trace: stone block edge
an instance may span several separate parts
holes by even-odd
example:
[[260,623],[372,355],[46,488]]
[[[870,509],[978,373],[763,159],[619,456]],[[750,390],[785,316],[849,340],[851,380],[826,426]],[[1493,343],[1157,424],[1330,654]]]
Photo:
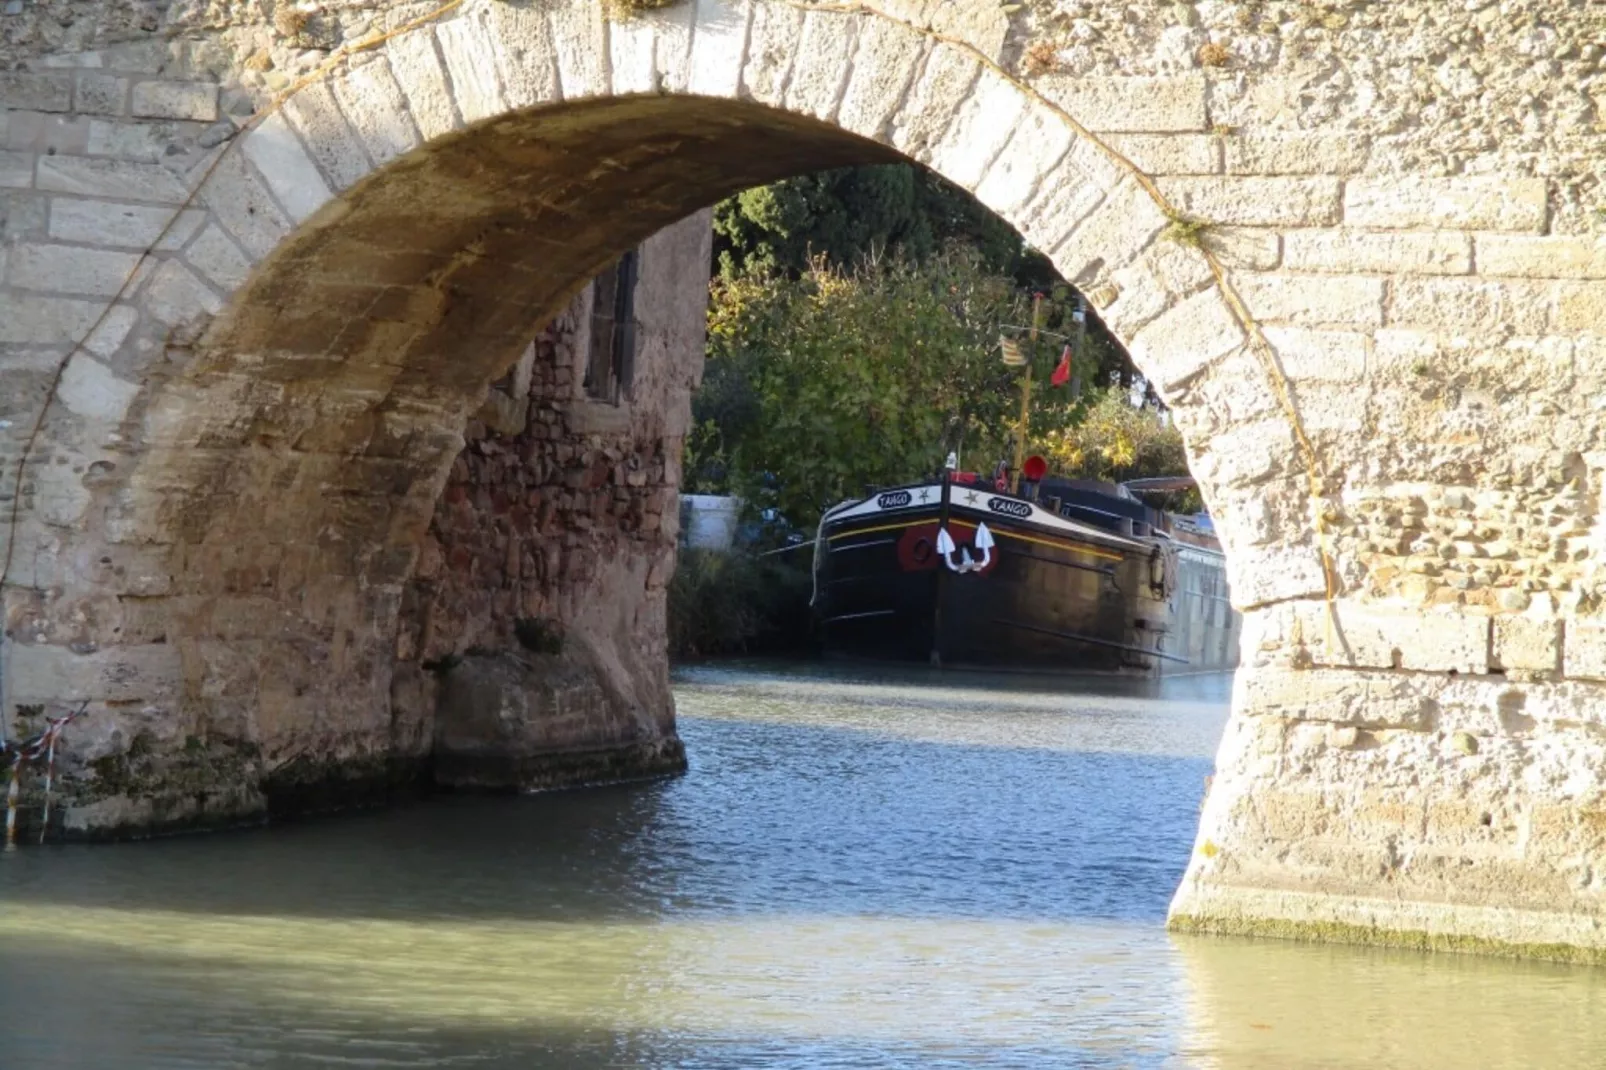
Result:
[[[1205,894],[1179,894],[1187,909],[1173,905],[1165,924],[1170,933],[1374,947],[1405,951],[1478,955],[1606,967],[1606,935],[1593,918],[1570,913],[1477,907],[1289,892],[1261,892],[1245,889],[1221,889]],[[1344,919],[1342,915],[1365,913],[1379,919],[1369,923]],[[1587,929],[1597,942],[1571,942],[1565,936],[1582,937]],[[1403,923],[1397,929],[1385,923],[1391,913]],[[1504,934],[1495,931],[1503,919],[1510,926]]]

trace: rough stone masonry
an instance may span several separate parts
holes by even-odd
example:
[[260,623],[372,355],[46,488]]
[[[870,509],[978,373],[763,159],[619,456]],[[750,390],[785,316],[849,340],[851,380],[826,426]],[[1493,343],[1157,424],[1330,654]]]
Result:
[[[631,18],[588,0],[471,0],[443,12],[425,4],[89,5],[47,0],[0,18],[0,421],[0,494],[17,487],[5,585],[4,712],[8,733],[87,700],[64,770],[67,827],[84,836],[254,817],[275,784],[328,785],[336,798],[385,775],[418,737],[418,664],[447,654],[417,632],[421,588],[439,582],[441,536],[469,519],[451,493],[491,463],[463,445],[536,334],[619,252],[734,189],[815,168],[910,157],[974,191],[1081,285],[1173,407],[1228,552],[1246,643],[1231,716],[1173,925],[1598,959],[1606,950],[1606,614],[1602,607],[1602,311],[1606,304],[1601,108],[1606,11],[1584,0],[1087,2],[803,4],[776,0],[690,0]],[[669,423],[610,448],[673,492]],[[661,672],[661,622],[646,616],[616,686]],[[608,569],[662,579],[663,549],[625,538]],[[503,548],[523,584],[537,550],[515,526]],[[486,590],[506,653],[513,602]],[[643,723],[671,739],[667,692]]]

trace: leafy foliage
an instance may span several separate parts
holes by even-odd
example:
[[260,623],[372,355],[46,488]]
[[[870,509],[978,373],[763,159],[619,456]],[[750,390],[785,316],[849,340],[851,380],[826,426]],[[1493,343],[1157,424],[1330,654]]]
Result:
[[[1046,294],[1040,326],[1049,333],[1031,348],[1034,377],[1032,430],[1056,461],[1088,475],[1158,464],[1170,474],[1186,471],[1179,445],[1162,459],[1134,416],[1103,410],[1105,389],[1128,391],[1138,376],[1123,348],[1091,314],[1084,330],[1071,319],[1077,296],[1016,232],[964,191],[921,167],[902,164],[820,172],[745,191],[715,207],[718,271],[710,310],[708,360],[686,452],[685,485],[689,491],[739,494],[754,509],[777,507],[792,523],[810,527],[824,507],[875,486],[931,476],[951,450],[972,470],[987,470],[1013,453],[1012,437],[1019,414],[1019,371],[1002,365],[997,348],[1001,333],[1023,341],[1034,292]],[[1056,335],[1078,338],[1073,390],[1050,390],[1046,382],[1064,343]],[[1101,413],[1087,435],[1114,435],[1103,452],[1071,433],[1096,401]]]
[[807,643],[810,616],[808,605],[812,584],[807,552],[800,552],[798,561],[705,550],[683,549],[668,589],[668,626],[670,655],[677,660],[800,648]]
[[723,277],[734,278],[759,270],[795,276],[811,270],[820,257],[835,268],[852,267],[868,257],[891,253],[911,262],[924,262],[958,240],[972,247],[990,272],[1013,275],[1027,259],[1020,237],[1010,227],[964,191],[925,169],[903,164],[838,169],[799,176],[743,192],[717,205],[715,212],[716,252]]
[[[827,505],[863,493],[866,486],[893,484],[929,476],[952,450],[973,468],[989,468],[1006,454],[1019,410],[1019,371],[1002,365],[998,351],[999,325],[1028,323],[1031,299],[1008,278],[987,272],[984,257],[961,245],[916,264],[901,258],[868,259],[850,272],[820,259],[797,278],[759,267],[715,283],[709,318],[709,354],[704,385],[694,400],[695,428],[688,441],[687,486],[694,491],[739,494],[756,508],[775,507],[795,524],[812,525]],[[1046,431],[1068,427],[1086,405],[1045,386],[1061,346],[1042,340],[1024,344],[1035,364],[1033,427]],[[1045,303],[1055,323],[1062,319],[1067,292]]]
[[[1078,422],[1034,436],[1034,446],[1049,462],[1050,470],[1069,477],[1115,482],[1141,478],[1185,474],[1189,467],[1182,437],[1176,426],[1150,405],[1134,406],[1129,391],[1115,386],[1092,399]],[[1196,492],[1189,492],[1183,497],[1164,504],[1189,512],[1200,507]]]
[[[721,278],[733,280],[758,273],[796,278],[813,271],[821,260],[834,269],[851,270],[869,260],[889,257],[920,266],[959,245],[969,247],[984,272],[1012,280],[1017,289],[1053,295],[1043,327],[1063,333],[1076,333],[1069,324],[1070,291],[1046,256],[1028,247],[1016,231],[967,192],[928,170],[909,163],[846,168],[798,176],[743,192],[715,206],[715,248]],[[1082,351],[1086,356],[1085,383],[1134,382],[1135,371],[1124,349],[1094,316],[1090,318]]]

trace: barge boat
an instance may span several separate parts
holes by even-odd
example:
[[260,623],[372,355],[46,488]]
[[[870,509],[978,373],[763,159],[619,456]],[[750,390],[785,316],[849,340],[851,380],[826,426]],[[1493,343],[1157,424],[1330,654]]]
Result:
[[942,666],[1035,671],[1106,671],[1150,676],[1230,670],[1236,666],[1240,616],[1229,603],[1224,557],[1206,516],[1184,517],[1148,507],[1138,494],[1175,488],[1186,481],[1149,480],[1117,485],[1044,477],[1041,460],[1033,457],[1015,491],[1006,483],[947,468],[937,480],[881,490],[827,510],[816,534],[814,610],[827,654],[921,662]]

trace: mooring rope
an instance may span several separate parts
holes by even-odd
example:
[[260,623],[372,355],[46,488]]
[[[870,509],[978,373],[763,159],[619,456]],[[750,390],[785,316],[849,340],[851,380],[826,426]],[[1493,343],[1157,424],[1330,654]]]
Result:
[[10,775],[7,793],[4,851],[16,850],[15,831],[20,793],[20,774],[24,764],[44,759],[46,766],[43,812],[39,836],[39,843],[44,843],[51,809],[56,747],[62,733],[67,726],[86,713],[89,704],[86,700],[76,709],[61,717],[48,719],[45,728],[29,739],[13,743],[0,740],[0,759],[10,758]]

